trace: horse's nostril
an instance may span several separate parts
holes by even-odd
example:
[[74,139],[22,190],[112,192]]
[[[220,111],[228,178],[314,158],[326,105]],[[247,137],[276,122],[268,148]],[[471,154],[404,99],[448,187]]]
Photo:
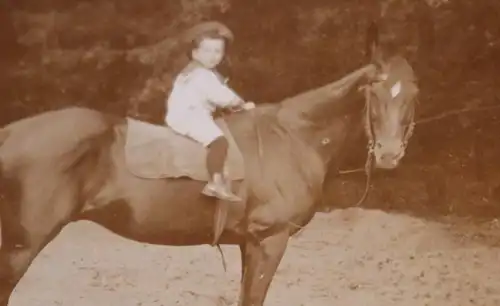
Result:
[[380,159],[385,162],[396,163],[397,163],[400,158],[401,154],[402,153],[394,153],[390,152],[392,153],[386,153],[382,154]]
[[381,155],[381,159],[385,161],[386,161],[390,160],[394,158],[394,155],[391,153],[385,153]]

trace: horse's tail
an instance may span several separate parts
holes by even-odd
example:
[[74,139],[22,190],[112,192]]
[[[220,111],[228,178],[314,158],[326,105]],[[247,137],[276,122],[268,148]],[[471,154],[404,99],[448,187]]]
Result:
[[3,128],[4,129],[0,129],[0,147],[2,146],[5,141],[9,137],[10,133],[7,129]]
[[[1,238],[1,246],[2,250],[18,248],[28,245],[25,236],[25,231],[19,221],[19,213],[17,210],[17,204],[20,199],[20,191],[18,182],[14,179],[5,176],[4,163],[0,157],[0,216]],[[0,151],[6,141],[10,136],[10,131],[3,127],[0,131]]]

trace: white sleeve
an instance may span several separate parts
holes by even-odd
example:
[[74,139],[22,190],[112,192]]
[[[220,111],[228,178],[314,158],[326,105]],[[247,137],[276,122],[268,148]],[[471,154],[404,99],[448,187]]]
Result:
[[234,91],[225,84],[212,72],[208,70],[199,69],[193,77],[193,85],[205,95],[209,101],[220,107],[229,107],[236,106],[240,105],[243,101]]

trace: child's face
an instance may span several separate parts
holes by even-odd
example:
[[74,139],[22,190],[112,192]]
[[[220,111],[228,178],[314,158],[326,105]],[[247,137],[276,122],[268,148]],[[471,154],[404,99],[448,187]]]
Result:
[[192,55],[193,59],[197,61],[205,67],[209,69],[215,68],[222,60],[224,56],[225,50],[225,40],[218,38],[203,38],[200,42],[197,48],[192,51]]

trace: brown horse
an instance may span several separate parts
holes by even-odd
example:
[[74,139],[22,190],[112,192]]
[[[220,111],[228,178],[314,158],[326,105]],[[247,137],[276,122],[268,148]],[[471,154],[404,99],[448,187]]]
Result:
[[[76,220],[91,220],[121,236],[144,243],[182,246],[207,244],[213,241],[214,216],[216,209],[215,200],[199,194],[205,182],[187,177],[154,179],[145,179],[131,173],[126,161],[125,146],[130,127],[126,119],[83,108],[68,108],[44,113],[12,123],[0,131],[0,175],[2,238],[0,253],[0,306],[6,306],[13,290],[39,252],[56,237],[64,226]],[[270,284],[287,246],[289,237],[308,224],[315,214],[327,168],[338,165],[351,136],[365,130],[377,168],[395,168],[403,156],[413,128],[414,100],[418,91],[413,71],[402,57],[383,58],[377,51],[376,61],[353,72],[339,81],[285,100],[277,104],[260,106],[252,111],[227,115],[225,120],[243,157],[244,178],[233,183],[246,200],[243,205],[230,205],[218,243],[240,246],[242,263],[240,306],[263,305]]]

